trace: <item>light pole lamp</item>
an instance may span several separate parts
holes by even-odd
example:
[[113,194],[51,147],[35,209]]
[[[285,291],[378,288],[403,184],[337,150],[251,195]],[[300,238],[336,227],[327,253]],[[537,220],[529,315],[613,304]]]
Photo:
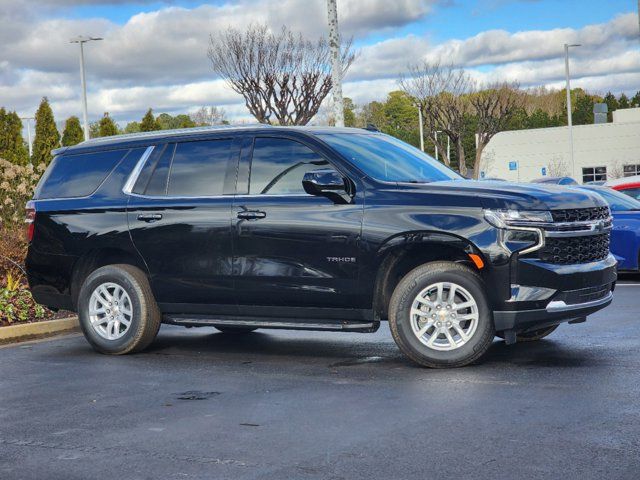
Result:
[[567,113],[569,137],[570,155],[572,175],[574,177],[576,176],[575,167],[572,122],[571,92],[570,82],[569,59],[569,48],[582,46],[579,44],[564,44],[565,58],[565,69],[566,79]]
[[84,51],[83,44],[92,41],[99,41],[104,39],[102,37],[78,36],[70,39],[70,43],[77,43],[80,47],[80,65],[81,85],[82,91],[83,113],[83,124],[85,141],[89,139],[89,130],[88,119],[87,104],[86,83],[84,61]]

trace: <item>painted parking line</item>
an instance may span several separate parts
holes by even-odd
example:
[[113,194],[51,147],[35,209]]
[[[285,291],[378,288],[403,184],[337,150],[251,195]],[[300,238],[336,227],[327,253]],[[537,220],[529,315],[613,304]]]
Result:
[[616,283],[616,287],[636,287],[640,286],[640,283]]

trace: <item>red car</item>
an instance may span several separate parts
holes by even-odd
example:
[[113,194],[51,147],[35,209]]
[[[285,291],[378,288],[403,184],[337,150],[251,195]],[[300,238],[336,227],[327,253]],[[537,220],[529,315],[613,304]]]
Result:
[[606,182],[605,185],[632,197],[640,200],[640,175],[635,175],[637,176],[626,177],[613,180]]

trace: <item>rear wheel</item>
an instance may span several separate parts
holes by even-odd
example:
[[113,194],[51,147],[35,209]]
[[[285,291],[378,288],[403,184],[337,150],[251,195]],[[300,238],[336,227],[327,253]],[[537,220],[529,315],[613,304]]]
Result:
[[213,325],[216,329],[223,333],[234,334],[245,334],[250,333],[258,329],[255,327],[244,327],[240,326],[220,325]]
[[389,324],[394,339],[403,353],[420,365],[437,368],[462,366],[470,364],[481,357],[488,349],[495,334],[492,318],[482,281],[474,271],[467,267],[451,262],[433,262],[421,266],[408,273],[400,282],[393,293],[389,308]]
[[80,325],[85,337],[95,350],[107,354],[123,354],[136,352],[144,349],[155,339],[161,323],[161,314],[151,291],[146,275],[136,267],[120,264],[101,267],[89,275],[84,282],[79,293],[78,310]]

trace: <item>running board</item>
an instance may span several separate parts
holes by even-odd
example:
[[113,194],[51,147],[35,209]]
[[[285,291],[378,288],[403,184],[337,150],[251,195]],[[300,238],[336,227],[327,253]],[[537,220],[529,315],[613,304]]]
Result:
[[380,325],[379,321],[344,321],[315,319],[311,321],[300,319],[282,320],[270,318],[252,317],[215,317],[196,315],[163,315],[163,322],[176,325],[195,327],[214,326],[218,325],[272,329],[306,330],[323,331],[365,332],[369,333],[377,331]]

